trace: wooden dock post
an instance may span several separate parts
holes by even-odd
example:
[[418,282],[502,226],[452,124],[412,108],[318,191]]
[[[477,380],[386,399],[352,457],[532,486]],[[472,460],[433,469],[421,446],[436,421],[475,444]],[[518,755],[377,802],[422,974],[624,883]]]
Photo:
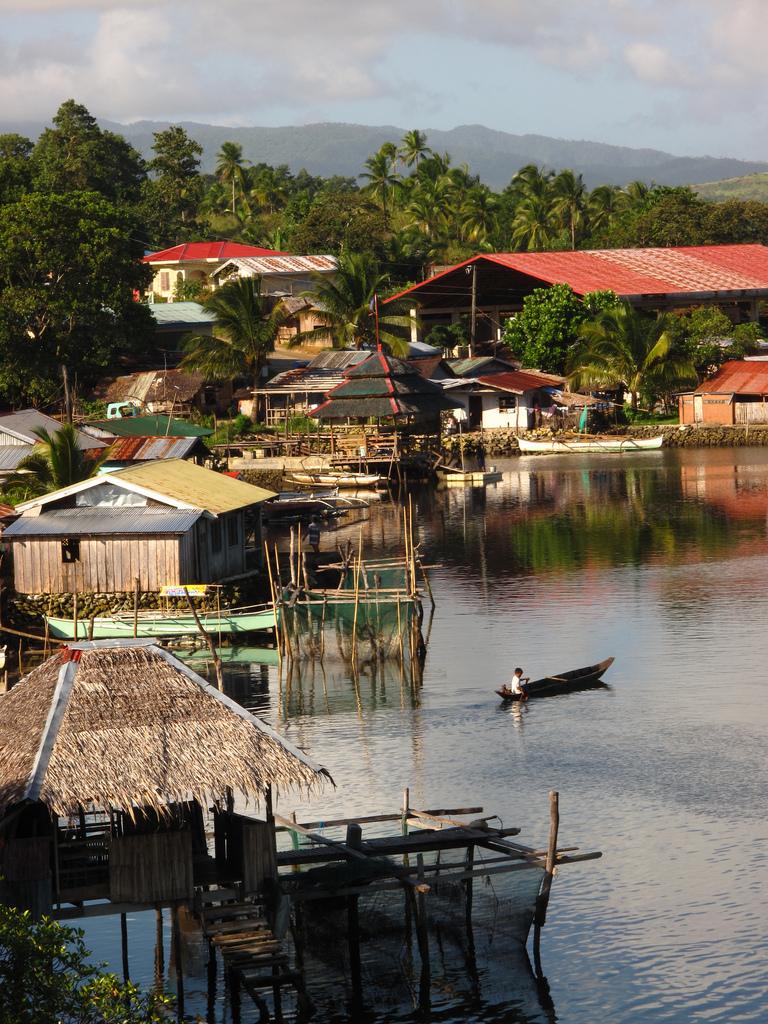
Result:
[[[417,937],[421,966],[419,990],[419,1008],[421,1012],[428,1012],[430,1008],[431,969],[429,955],[428,921],[427,921],[426,898],[423,892],[418,892],[415,899],[415,912]],[[424,883],[425,876],[424,871],[423,854],[417,854],[417,875],[419,883]]]
[[128,946],[127,917],[125,913],[120,913],[121,948],[123,979],[126,984],[130,979],[129,967]]
[[138,616],[139,608],[140,586],[140,578],[136,577],[134,581],[133,610],[133,637],[137,639],[138,631]]
[[171,909],[172,927],[172,951],[175,968],[177,1009],[177,1017],[181,1022],[184,1018],[184,990],[180,923],[179,925],[178,905],[174,904]]
[[[359,921],[359,897],[351,894],[347,899],[347,912],[350,965],[350,975],[352,990],[353,1013],[357,1014],[361,1012],[363,1004],[363,995]],[[349,849],[361,850],[362,845],[362,830],[360,825],[356,823],[350,823],[347,827],[346,844]]]
[[157,907],[155,912],[156,918],[155,960],[154,962],[155,980],[155,985],[159,989],[163,986],[164,964],[164,947],[163,924],[163,912],[161,908]]
[[543,978],[540,951],[541,930],[546,921],[546,915],[557,856],[557,844],[559,825],[559,793],[551,790],[549,794],[550,812],[550,828],[544,878],[536,902],[534,917],[534,933],[533,946],[535,971],[538,978]]

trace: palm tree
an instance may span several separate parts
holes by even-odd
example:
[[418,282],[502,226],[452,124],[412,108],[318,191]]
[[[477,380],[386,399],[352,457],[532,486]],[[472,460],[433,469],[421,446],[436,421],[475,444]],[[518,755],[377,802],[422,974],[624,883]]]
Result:
[[259,385],[261,372],[268,353],[273,350],[280,327],[289,314],[281,303],[261,292],[261,277],[232,279],[204,300],[203,306],[216,317],[215,335],[193,335],[185,341],[186,354],[182,361],[181,366],[201,372],[208,380],[230,380],[237,377],[249,378],[256,389]]
[[432,152],[426,144],[427,140],[426,133],[413,129],[405,133],[402,139],[399,154],[405,165],[409,167],[414,166],[418,169],[419,162],[432,153]]
[[552,214],[560,220],[563,226],[569,233],[571,244],[571,249],[575,251],[577,229],[583,225],[584,221],[587,193],[581,174],[576,174],[571,170],[563,170],[553,179],[551,188],[552,202]]
[[384,144],[378,152],[364,162],[367,169],[361,176],[369,181],[368,189],[379,198],[385,219],[387,215],[387,199],[392,190],[396,188],[400,182],[400,175],[395,171],[393,158],[389,147],[394,144]]
[[628,200],[627,194],[616,185],[600,185],[593,189],[589,196],[587,207],[589,226],[592,233],[599,231],[608,226],[612,218],[626,207]]
[[[293,343],[298,344],[310,337],[327,339],[334,348],[375,348],[377,338],[374,299],[387,285],[387,279],[370,255],[359,253],[341,253],[337,270],[332,277],[318,274],[313,275],[314,287],[304,293],[317,306],[322,326],[296,336]],[[389,306],[379,308],[378,327],[378,338],[395,356],[402,357],[408,355],[408,334],[412,321],[402,306],[395,308]]]
[[524,198],[517,204],[512,222],[512,241],[514,246],[519,249],[532,250],[544,249],[551,245],[553,237],[553,227],[551,219],[551,204],[547,197],[533,194]]
[[72,424],[65,423],[52,433],[44,428],[37,428],[32,431],[38,440],[30,454],[19,462],[18,472],[7,482],[12,486],[24,487],[38,494],[50,492],[94,477],[108,455],[108,449],[97,455],[81,450],[78,441],[78,432]]
[[664,317],[653,318],[637,311],[628,302],[621,302],[601,312],[593,319],[581,325],[578,332],[578,341],[568,360],[569,380],[574,387],[612,387],[621,382],[629,393],[631,409],[636,412],[640,393],[664,390],[689,380],[696,381],[695,368],[685,354],[680,351],[668,329],[668,320]]
[[498,227],[498,198],[486,185],[475,185],[464,193],[462,202],[457,212],[462,236],[467,241],[480,246],[485,246]]
[[217,162],[214,173],[223,184],[229,183],[231,187],[231,212],[235,215],[236,203],[236,186],[243,193],[244,173],[247,162],[243,158],[242,146],[234,142],[224,141],[217,156]]

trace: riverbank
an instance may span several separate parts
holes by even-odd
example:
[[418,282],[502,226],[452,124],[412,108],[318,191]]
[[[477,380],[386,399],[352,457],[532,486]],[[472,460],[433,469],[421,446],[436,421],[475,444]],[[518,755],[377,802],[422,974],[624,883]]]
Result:
[[[611,434],[642,438],[664,436],[664,447],[677,448],[714,448],[757,447],[768,446],[768,426],[734,426],[698,427],[648,424],[616,428]],[[443,438],[443,448],[450,455],[459,455],[463,443],[465,454],[473,455],[481,438],[487,457],[510,456],[520,454],[515,431],[508,429],[491,429],[466,433]],[[525,436],[532,439],[557,437],[560,432],[541,429],[526,432]]]

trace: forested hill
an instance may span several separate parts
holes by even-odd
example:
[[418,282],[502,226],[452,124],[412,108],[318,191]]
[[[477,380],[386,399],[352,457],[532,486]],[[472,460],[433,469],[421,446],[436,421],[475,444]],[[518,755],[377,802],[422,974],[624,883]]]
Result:
[[[465,163],[490,187],[501,190],[521,167],[531,163],[557,171],[567,167],[583,175],[588,188],[604,183],[623,185],[636,179],[671,185],[711,181],[768,171],[768,162],[751,162],[728,158],[678,157],[653,149],[635,149],[587,141],[562,140],[538,135],[516,135],[476,125],[465,125],[446,131],[426,129],[431,150],[450,153],[454,167]],[[369,156],[388,141],[398,143],[405,131],[399,127],[328,123],[289,127],[226,127],[182,121],[185,130],[204,147],[202,170],[211,172],[223,141],[239,142],[246,160],[274,165],[286,164],[295,172],[305,167],[310,173],[326,177],[334,175],[357,176]],[[127,125],[101,121],[101,126],[124,135],[146,157],[151,156],[153,133],[167,128],[171,122],[142,121]],[[15,130],[35,139],[43,125],[0,125],[0,131]]]

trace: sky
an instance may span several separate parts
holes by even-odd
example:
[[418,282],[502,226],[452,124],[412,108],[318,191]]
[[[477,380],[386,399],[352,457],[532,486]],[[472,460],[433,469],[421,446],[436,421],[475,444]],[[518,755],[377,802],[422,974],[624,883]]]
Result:
[[61,102],[71,96],[99,117],[122,122],[144,119],[191,120],[230,125],[286,125],[333,121],[427,129],[477,123],[517,134],[531,133],[666,150],[678,154],[768,159],[768,107],[762,102],[768,82],[768,61],[764,58],[767,0],[327,0],[0,0],[0,121],[49,120]]

